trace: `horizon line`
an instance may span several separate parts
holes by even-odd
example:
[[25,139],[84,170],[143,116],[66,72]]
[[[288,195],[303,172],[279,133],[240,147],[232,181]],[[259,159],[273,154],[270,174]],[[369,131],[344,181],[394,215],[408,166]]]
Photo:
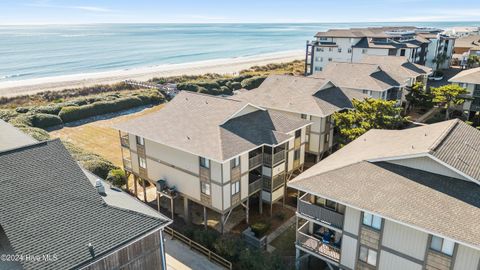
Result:
[[0,26],[39,26],[80,25],[97,25],[120,24],[337,24],[360,23],[403,23],[401,24],[410,23],[479,23],[480,25],[480,20],[465,20],[467,21],[459,20],[434,20],[430,21],[353,21],[331,22],[290,22],[103,22],[81,23],[29,23],[25,24],[19,23],[0,23]]

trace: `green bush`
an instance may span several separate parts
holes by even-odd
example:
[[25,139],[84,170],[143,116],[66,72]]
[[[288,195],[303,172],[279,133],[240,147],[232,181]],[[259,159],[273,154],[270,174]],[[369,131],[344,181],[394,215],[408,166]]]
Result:
[[14,118],[11,118],[8,122],[12,125],[16,127],[32,127],[33,125],[33,116],[29,114],[21,114]]
[[32,112],[37,113],[42,113],[47,114],[58,115],[58,114],[64,105],[65,104],[52,104],[54,105],[39,106],[31,109]]
[[98,158],[98,159],[89,160],[80,162],[83,167],[84,168],[89,171],[103,179],[107,178],[109,171],[116,168],[117,167],[110,162],[102,158]]
[[20,127],[19,129],[24,133],[30,136],[39,141],[43,141],[50,140],[51,138],[49,134],[49,133],[42,129],[34,127]]
[[12,119],[18,116],[20,114],[14,110],[8,109],[3,109],[1,110],[0,111],[0,119],[5,121],[8,122]]
[[217,239],[214,244],[214,248],[217,253],[228,260],[233,261],[238,261],[240,252],[245,248],[245,245],[242,239],[229,235],[227,236],[223,236]]
[[212,230],[206,230],[200,229],[202,230],[195,230],[193,234],[193,240],[212,250],[213,250],[215,241],[218,237],[218,233]]
[[233,93],[233,92],[229,87],[225,86],[221,86],[220,89],[221,94],[228,95],[232,95]]
[[106,178],[107,181],[111,183],[115,186],[120,187],[124,185],[125,185],[127,179],[126,178],[125,172],[121,169],[112,169],[114,170],[110,170]]
[[120,98],[116,100],[110,101],[102,101],[91,104],[80,106],[68,106],[62,108],[59,114],[60,117],[65,123],[103,114],[120,111],[123,110],[143,105],[145,105],[139,97],[126,97],[124,98]]
[[16,112],[21,113],[26,113],[30,110],[29,109],[28,107],[17,107],[15,110]]
[[264,81],[266,77],[264,76],[254,76],[256,77],[249,78],[242,81],[241,84],[242,87],[249,90],[251,89],[258,88],[263,81]]
[[255,223],[250,226],[252,231],[258,239],[264,236],[270,228],[270,223],[260,221]]
[[38,113],[39,114],[34,114],[33,117],[32,123],[34,127],[45,128],[51,127],[53,126],[62,125],[63,123],[60,117],[59,116],[50,114]]
[[240,82],[232,82],[229,87],[233,90],[237,90],[242,88],[242,86]]

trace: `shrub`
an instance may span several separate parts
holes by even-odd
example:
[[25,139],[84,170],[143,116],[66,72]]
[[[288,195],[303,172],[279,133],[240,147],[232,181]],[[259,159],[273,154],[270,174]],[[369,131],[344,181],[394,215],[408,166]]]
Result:
[[214,248],[217,253],[228,260],[233,261],[238,261],[239,257],[238,259],[240,253],[245,247],[243,240],[237,237],[229,236],[223,236],[219,238],[218,238],[216,242],[214,244]]
[[5,121],[8,122],[12,119],[18,116],[20,114],[14,110],[6,109],[2,109],[4,110],[0,110],[0,119]]
[[49,133],[42,129],[33,127],[20,127],[19,129],[24,133],[30,136],[39,141],[44,141],[49,140],[51,139]]
[[27,113],[29,110],[29,108],[25,107],[17,107],[15,110],[16,112],[21,113]]
[[80,106],[71,106],[63,107],[60,112],[59,115],[63,122],[69,122],[78,120],[94,116],[123,110],[143,105],[144,104],[140,98],[136,97],[127,97],[121,98],[111,101],[102,101],[91,104]]
[[252,231],[258,239],[264,236],[270,228],[270,223],[260,221],[255,223],[250,226]]
[[42,113],[47,114],[58,115],[58,114],[64,105],[62,104],[54,104],[56,105],[39,106],[32,109],[32,112],[37,113]]
[[83,167],[84,168],[103,179],[107,178],[109,171],[116,168],[117,167],[110,162],[102,158],[96,158],[98,159],[94,159],[80,162]]
[[285,220],[286,216],[284,212],[279,212],[275,214],[275,217],[281,221]]
[[242,88],[242,86],[240,82],[233,82],[230,84],[230,88],[233,90],[237,90]]
[[195,230],[193,234],[193,240],[197,242],[210,249],[214,249],[214,244],[217,238],[218,238],[218,234],[212,230],[205,230],[201,229],[199,230]]
[[229,88],[226,86],[221,86],[220,89],[221,94],[228,95],[232,95],[233,93],[233,91]]
[[33,120],[32,122],[34,127],[45,128],[46,128],[58,125],[62,125],[63,123],[60,117],[56,115],[40,113],[33,115]]
[[106,180],[113,184],[115,186],[120,187],[124,185],[125,185],[127,179],[124,171],[120,169],[112,169],[114,170],[110,170],[106,178]]
[[11,118],[8,122],[14,126],[17,127],[32,127],[33,125],[33,116],[28,114],[22,114],[14,118]]
[[251,89],[258,88],[263,81],[264,81],[266,77],[264,76],[254,76],[256,77],[249,78],[242,81],[241,84],[242,87],[249,90]]

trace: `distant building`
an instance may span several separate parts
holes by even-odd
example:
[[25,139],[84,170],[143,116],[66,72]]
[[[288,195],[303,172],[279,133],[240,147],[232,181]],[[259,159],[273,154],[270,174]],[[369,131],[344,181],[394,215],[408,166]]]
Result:
[[404,130],[371,130],[304,172],[290,182],[288,186],[298,190],[296,246],[297,252],[297,268],[302,269],[305,264],[318,265],[318,260],[324,261],[333,269],[351,270],[355,269],[408,270],[434,269],[439,270],[478,270],[480,266],[480,162],[480,131],[458,120],[453,120]]
[[479,57],[480,57],[480,35],[471,35],[469,36],[465,36],[456,40],[455,46],[454,49],[454,57],[462,67],[467,67],[467,63],[468,59],[471,55],[475,55]]
[[446,29],[444,33],[444,34],[458,38],[459,38],[471,35],[480,35],[480,27],[451,27],[453,28]]
[[158,185],[158,194],[173,200],[183,198],[185,219],[189,220],[190,204],[194,203],[203,207],[205,225],[207,218],[207,208],[221,215],[220,230],[224,232],[224,227],[232,211],[236,208],[245,209],[248,223],[250,199],[259,200],[260,210],[264,201],[270,205],[284,197],[286,176],[303,167],[304,162],[307,127],[311,124],[309,120],[293,117],[277,111],[266,110],[251,103],[232,98],[225,98],[185,91],[181,91],[160,111],[120,123],[116,127],[120,132],[124,169],[135,178],[135,194],[138,189],[138,178],[147,181],[153,185]]
[[469,91],[468,97],[465,101],[463,105],[463,110],[468,113],[469,118],[474,116],[474,114],[480,112],[480,67],[462,71],[455,76],[450,79],[449,82],[460,85],[460,86],[465,88]]
[[318,32],[315,36],[316,40],[311,42],[307,42],[306,53],[306,68],[305,72],[307,75],[322,71],[328,62],[359,62],[364,55],[401,56],[407,57],[411,62],[435,68],[437,66],[432,64],[434,59],[441,53],[445,53],[447,58],[444,64],[439,68],[444,68],[448,67],[451,59],[454,39],[444,35],[440,34],[441,30],[437,29],[409,27],[379,27],[377,28],[362,28],[340,29],[332,29],[325,32]]
[[[6,123],[0,120],[0,192],[0,251],[2,258],[0,269],[4,270],[27,269],[127,269],[135,270],[146,269],[166,269],[163,229],[170,223],[168,219],[157,213],[130,196],[118,190],[114,190],[99,178],[81,169],[58,139],[44,142],[38,142]],[[7,261],[8,255],[16,255],[19,261]]]

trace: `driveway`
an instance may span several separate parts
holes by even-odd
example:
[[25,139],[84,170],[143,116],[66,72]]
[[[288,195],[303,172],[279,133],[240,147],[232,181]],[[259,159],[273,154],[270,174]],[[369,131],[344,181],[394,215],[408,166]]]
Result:
[[164,234],[166,241],[165,245],[166,251],[166,261],[168,270],[186,270],[190,269],[201,270],[223,270],[225,269],[216,264],[208,260],[208,258],[199,253],[192,250],[187,246],[177,240],[172,240],[168,234]]

